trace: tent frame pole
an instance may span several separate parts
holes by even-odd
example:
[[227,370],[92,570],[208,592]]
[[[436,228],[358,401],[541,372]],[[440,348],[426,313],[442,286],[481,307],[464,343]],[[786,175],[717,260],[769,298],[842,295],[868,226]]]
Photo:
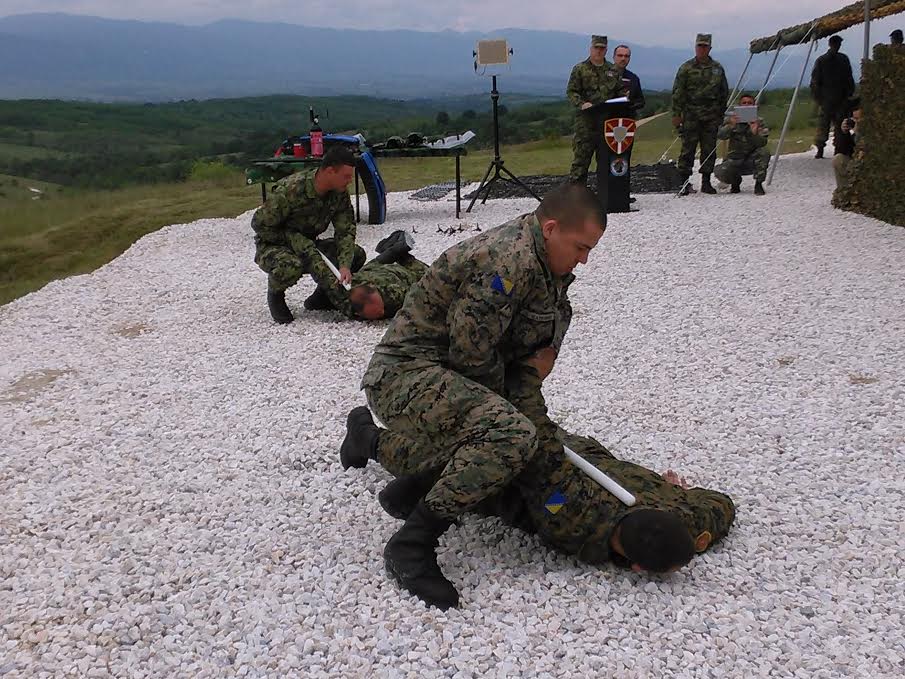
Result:
[[780,52],[783,46],[779,45],[776,50],[764,82],[764,84],[757,96],[755,103],[759,104],[764,92],[768,85]]
[[870,32],[871,16],[870,12],[871,8],[870,0],[864,0],[864,21],[865,25],[864,34],[864,43],[863,60],[866,61],[870,59],[870,48],[869,44],[870,40]]
[[774,157],[770,168],[767,182],[768,186],[772,184],[772,181],[783,145],[788,129],[801,85],[817,40],[817,33],[815,32],[810,43],[808,53],[802,68],[799,80],[793,94]]
[[754,55],[752,52],[749,52],[749,56],[745,66],[727,102],[727,107],[733,103],[736,96],[739,92],[743,79],[746,74]]

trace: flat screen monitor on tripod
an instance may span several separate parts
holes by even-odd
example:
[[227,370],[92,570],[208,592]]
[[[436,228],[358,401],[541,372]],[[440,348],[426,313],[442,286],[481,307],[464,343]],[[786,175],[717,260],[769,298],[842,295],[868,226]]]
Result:
[[494,155],[485,174],[466,211],[470,213],[478,198],[483,194],[482,205],[486,202],[493,184],[500,179],[519,187],[539,201],[540,197],[505,166],[500,154],[499,126],[497,76],[511,70],[510,61],[513,51],[505,39],[479,40],[473,53],[475,73],[481,75],[490,75],[492,79],[491,95],[493,119]]

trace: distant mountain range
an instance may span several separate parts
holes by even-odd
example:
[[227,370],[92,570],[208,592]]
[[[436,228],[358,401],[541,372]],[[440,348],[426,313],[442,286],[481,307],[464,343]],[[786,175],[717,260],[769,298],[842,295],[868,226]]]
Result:
[[[500,91],[544,95],[563,95],[570,68],[587,55],[588,36],[564,32],[504,29],[488,33],[347,30],[230,20],[199,26],[117,20],[62,14],[28,14],[0,18],[0,99],[51,98],[109,101],[155,101],[220,98],[276,93],[315,95],[355,94],[404,99],[461,95],[489,91],[489,79],[474,75],[472,51],[478,40],[505,36],[514,51],[511,70],[500,77]],[[690,50],[644,46],[629,43],[634,52],[630,68],[637,73],[646,89],[670,89],[677,66],[692,56]],[[713,56],[724,64],[733,86],[747,59],[747,48],[714,51]],[[797,49],[771,86],[791,86],[797,80],[804,52]],[[748,89],[759,89],[769,65],[770,55],[756,56]],[[619,36],[610,36],[611,55]]]

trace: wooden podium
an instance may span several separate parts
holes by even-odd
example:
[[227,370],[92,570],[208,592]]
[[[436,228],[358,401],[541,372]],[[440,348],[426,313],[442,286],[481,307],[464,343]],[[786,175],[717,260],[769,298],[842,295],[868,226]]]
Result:
[[609,102],[597,104],[586,110],[584,114],[592,116],[593,127],[598,130],[597,177],[598,195],[603,210],[607,213],[630,212],[630,180],[631,152],[635,135],[636,125],[632,109],[627,101],[623,102]]

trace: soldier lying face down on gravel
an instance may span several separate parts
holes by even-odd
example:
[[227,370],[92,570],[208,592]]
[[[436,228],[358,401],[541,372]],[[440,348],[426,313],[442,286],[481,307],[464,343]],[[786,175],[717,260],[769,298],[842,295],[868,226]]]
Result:
[[[507,394],[532,420],[553,428],[560,448],[534,456],[523,471],[507,486],[471,510],[484,516],[498,516],[506,523],[538,536],[546,545],[596,566],[612,561],[616,566],[657,573],[671,572],[687,564],[695,553],[703,553],[727,534],[736,514],[733,502],[726,494],[701,488],[691,488],[672,470],[662,475],[630,462],[617,459],[595,439],[571,435],[548,420],[540,395],[541,377],[520,371],[512,380],[507,374]],[[414,457],[404,453],[415,445],[398,434],[371,424],[347,435],[346,441],[367,442],[353,451],[344,441],[346,461],[362,467],[372,458],[396,477],[379,494],[381,504],[393,517],[405,520],[441,476],[442,468],[424,464],[412,464]],[[563,444],[597,467],[635,496],[635,504],[629,508],[573,464],[564,453]]]
[[352,318],[367,320],[378,320],[395,316],[410,288],[421,278],[429,266],[409,253],[415,242],[410,234],[398,229],[377,244],[376,250],[380,254],[352,275],[350,290],[346,291],[338,281],[322,286],[328,302],[322,308],[333,308]]

